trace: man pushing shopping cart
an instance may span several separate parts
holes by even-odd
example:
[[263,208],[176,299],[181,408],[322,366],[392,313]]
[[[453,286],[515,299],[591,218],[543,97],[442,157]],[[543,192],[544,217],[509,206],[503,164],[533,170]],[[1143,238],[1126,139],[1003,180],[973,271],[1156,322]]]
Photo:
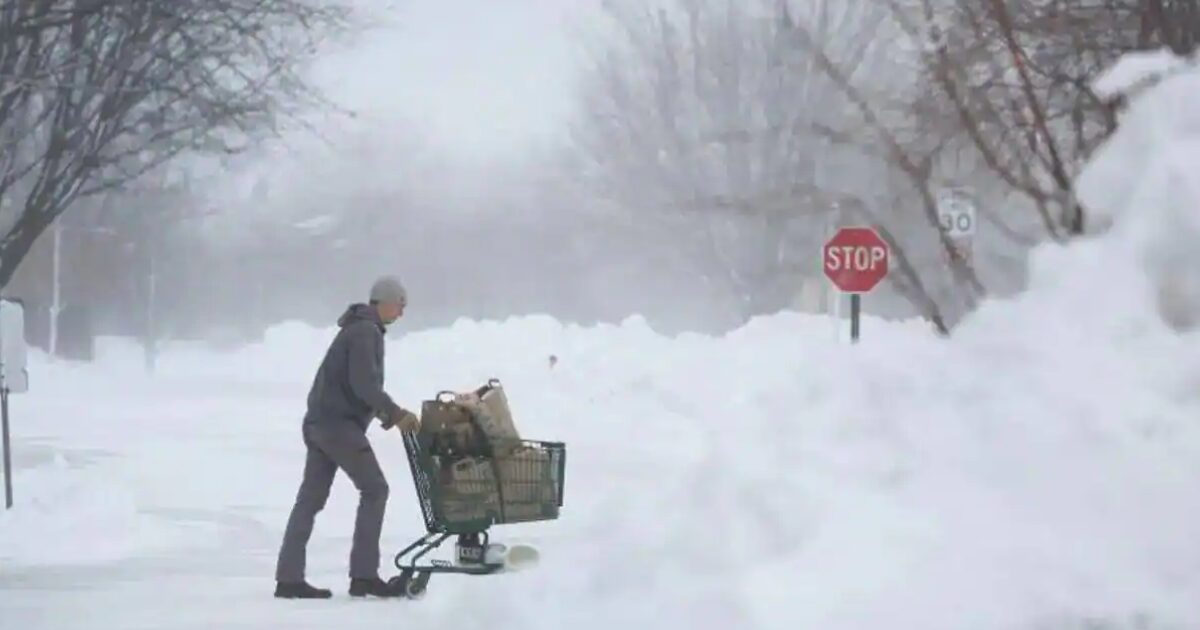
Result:
[[[314,378],[302,427],[306,456],[303,477],[283,536],[276,567],[276,598],[331,598],[331,591],[310,585],[306,579],[306,549],[318,513],[324,508],[337,470],[347,473],[360,493],[350,557],[350,596],[419,598],[433,573],[489,574],[532,557],[534,550],[488,544],[488,530],[491,525],[556,519],[563,500],[565,449],[563,443],[522,440],[515,429],[502,387],[496,380],[464,394],[445,392],[423,403],[421,417],[396,404],[384,391],[384,335],[386,327],[401,317],[407,304],[407,291],[397,279],[385,276],[372,285],[368,303],[352,304],[338,320],[339,328]],[[427,533],[395,556],[394,563],[401,573],[386,581],[379,576],[381,528],[390,489],[365,432],[374,417],[385,427],[401,430]],[[451,536],[457,536],[455,562],[432,560],[425,565],[418,562]]]

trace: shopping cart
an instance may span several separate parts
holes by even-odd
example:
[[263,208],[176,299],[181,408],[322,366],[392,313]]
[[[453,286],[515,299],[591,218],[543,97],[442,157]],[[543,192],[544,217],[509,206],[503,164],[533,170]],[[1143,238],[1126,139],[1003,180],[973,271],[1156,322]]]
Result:
[[[404,434],[404,442],[426,528],[426,534],[395,555],[394,563],[400,573],[390,581],[412,599],[423,597],[433,573],[452,573],[472,575],[492,574],[504,568],[504,563],[488,558],[489,528],[495,525],[556,520],[563,504],[566,449],[562,442],[489,438],[473,418],[468,431],[452,431],[423,422],[421,431]],[[440,546],[451,536],[456,536],[456,562],[433,560],[426,564],[419,564],[421,559]],[[443,391],[435,400],[438,405],[452,405],[453,393]]]

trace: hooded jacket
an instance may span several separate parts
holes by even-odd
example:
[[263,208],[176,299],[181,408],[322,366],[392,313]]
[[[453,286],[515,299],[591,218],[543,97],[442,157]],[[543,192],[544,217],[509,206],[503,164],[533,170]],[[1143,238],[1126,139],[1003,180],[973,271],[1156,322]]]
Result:
[[387,418],[399,408],[384,391],[384,325],[373,307],[360,303],[351,305],[338,320],[339,331],[331,343],[317,372],[308,395],[304,423],[352,422],[365,431],[373,417]]

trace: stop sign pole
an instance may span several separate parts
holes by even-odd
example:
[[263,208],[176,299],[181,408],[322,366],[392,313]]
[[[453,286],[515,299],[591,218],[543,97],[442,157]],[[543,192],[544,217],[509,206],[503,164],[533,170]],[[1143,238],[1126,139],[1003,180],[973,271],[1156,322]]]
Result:
[[887,242],[871,227],[847,227],[839,230],[823,247],[823,269],[825,274],[840,291],[851,295],[851,342],[857,342],[860,334],[861,296],[873,290],[887,275],[889,267],[890,251]]

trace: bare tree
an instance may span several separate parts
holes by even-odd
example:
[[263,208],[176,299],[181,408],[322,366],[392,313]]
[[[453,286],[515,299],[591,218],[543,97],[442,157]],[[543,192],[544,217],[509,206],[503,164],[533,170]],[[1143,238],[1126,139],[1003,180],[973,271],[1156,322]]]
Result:
[[[1190,54],[1200,36],[1200,4],[1192,0],[964,0],[958,3],[940,0],[888,0],[888,7],[912,40],[926,42],[921,84],[929,86],[919,111],[951,144],[971,152],[985,174],[1002,182],[1009,197],[1020,198],[1034,210],[1045,237],[1059,240],[1086,232],[1086,211],[1073,196],[1073,177],[1098,145],[1116,129],[1115,104],[1103,101],[1091,88],[1091,81],[1125,52],[1160,46]],[[1019,225],[1027,222],[1011,215],[1000,219]]]
[[300,78],[301,63],[314,48],[319,35],[340,24],[345,11],[308,0],[15,0],[0,6],[0,142],[4,147],[0,169],[0,286],[5,285],[37,237],[78,198],[118,188],[187,151],[238,152],[259,134],[274,131],[287,115],[321,100]]
[[[774,1],[664,0],[661,7],[604,3],[614,35],[595,56],[583,93],[584,118],[577,129],[578,147],[586,158],[585,178],[634,225],[649,215],[668,225],[670,263],[689,266],[740,303],[742,317],[781,308],[803,272],[814,272],[811,256],[835,207],[843,220],[875,225],[892,243],[897,265],[888,285],[944,333],[989,291],[984,274],[1015,291],[1023,253],[1043,239],[1065,240],[1086,231],[1086,212],[1072,193],[1076,171],[1116,126],[1115,105],[1093,93],[1090,82],[1122,53],[1155,45],[1190,50],[1200,32],[1196,0],[779,0]],[[939,221],[939,193],[962,185],[975,190],[990,241],[983,257],[967,258]]]
[[[740,319],[786,307],[796,295],[799,280],[819,272],[813,255],[827,223],[832,200],[819,181],[824,156],[818,126],[835,127],[846,100],[827,88],[826,79],[791,43],[787,20],[776,1],[672,0],[657,8],[643,3],[606,2],[603,10],[613,34],[593,56],[582,93],[583,117],[575,129],[576,146],[586,159],[583,171],[594,192],[628,215],[632,225],[659,226],[668,242],[662,249],[664,263],[692,269],[720,293],[732,299]],[[811,24],[854,72],[866,70],[881,54],[874,35],[882,15],[867,3],[836,0],[811,0],[799,18]]]
[[[954,245],[939,226],[934,168],[946,142],[920,128],[906,99],[913,94],[912,67],[899,60],[890,68],[896,76],[887,81],[873,75],[857,79],[803,21],[790,22],[791,42],[812,59],[815,69],[828,79],[830,87],[846,99],[849,115],[840,128],[825,130],[833,140],[861,147],[863,153],[884,162],[901,180],[898,185],[899,193],[889,198],[887,204],[874,210],[862,203],[855,204],[855,212],[861,219],[874,225],[890,243],[897,269],[889,278],[890,284],[941,332],[948,332],[948,319],[930,282],[930,265],[912,254],[923,251],[953,251]],[[968,308],[984,289],[973,269],[962,261],[951,260],[949,266],[956,284],[969,288]],[[899,58],[903,47],[895,47],[891,52]]]
[[[995,234],[1011,249],[1023,250],[1045,238],[1063,240],[1086,231],[1086,211],[1073,195],[1075,173],[1116,127],[1114,103],[1106,102],[1091,90],[1091,80],[1123,53],[1152,45],[1167,45],[1176,50],[1194,45],[1194,33],[1200,30],[1192,1],[1115,0],[883,0],[890,22],[898,27],[891,45],[899,61],[897,71],[911,81],[914,89],[880,84],[878,77],[854,78],[802,20],[793,30],[798,45],[814,58],[833,86],[853,104],[859,123],[837,131],[838,141],[874,149],[904,181],[902,193],[888,213],[876,217],[895,242],[899,268],[891,282],[942,330],[953,324],[946,308],[955,303],[953,315],[971,309],[985,290],[976,267],[957,255],[956,246],[939,228],[935,192],[945,185],[968,184],[982,191],[987,202],[981,210]],[[1162,17],[1167,10],[1182,21],[1178,28],[1168,27]],[[940,252],[937,266],[921,260],[921,252]]]
[[1177,54],[1184,55],[1192,54],[1200,45],[1200,0],[1127,0],[1136,7],[1138,18],[1138,48],[1167,47]]

